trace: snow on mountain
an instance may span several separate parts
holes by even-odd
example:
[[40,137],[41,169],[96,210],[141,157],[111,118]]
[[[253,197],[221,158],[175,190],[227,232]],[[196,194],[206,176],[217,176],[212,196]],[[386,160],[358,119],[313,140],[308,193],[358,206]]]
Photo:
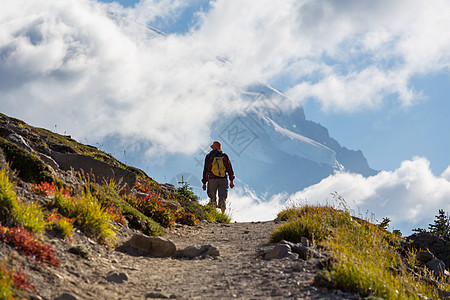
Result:
[[326,164],[332,166],[337,166],[336,155],[335,151],[315,141],[281,126],[267,116],[261,114],[258,116],[266,122],[268,127],[272,129],[279,134],[282,138],[278,147],[285,152],[288,153],[312,160],[320,164]]
[[[319,124],[306,119],[302,106],[289,110],[290,100],[282,93],[266,85],[254,85],[243,92],[242,97],[248,101],[249,105],[240,115],[227,119],[216,121],[211,131],[211,140],[221,140],[224,152],[228,154],[232,162],[237,178],[238,183],[246,185],[252,189],[263,199],[267,199],[271,196],[283,192],[294,193],[316,183],[338,171],[345,171],[357,173],[367,176],[376,174],[375,170],[371,169],[361,151],[350,150],[341,146],[337,141],[330,137],[327,129]],[[177,185],[182,181],[189,183],[199,195],[201,192],[201,180],[204,157],[210,150],[209,145],[201,145],[199,151],[193,155],[172,155],[166,158],[163,164],[150,166],[150,170],[145,167],[146,161],[134,161],[135,165],[145,170],[158,181],[167,182]]]
[[[335,172],[344,171],[370,176],[378,173],[370,168],[362,152],[346,149],[330,136],[327,129],[321,125],[305,118],[305,114],[302,107],[289,108],[292,102],[282,93],[266,85],[254,85],[242,93],[242,98],[250,104],[240,115],[216,121],[211,128],[211,140],[221,140],[224,152],[228,154],[232,162],[237,178],[237,183],[253,190],[263,200],[279,193],[294,193],[319,182]],[[139,145],[137,153],[130,153],[127,148],[126,162],[142,169],[158,181],[171,183],[179,186],[181,182],[188,182],[197,194],[205,196],[201,189],[202,170],[205,156],[210,150],[209,144],[199,146],[199,150],[192,155],[176,154],[165,156],[164,162],[151,162],[144,156],[146,145]],[[114,149],[120,144],[112,139],[104,146],[111,153],[124,153],[123,149]]]

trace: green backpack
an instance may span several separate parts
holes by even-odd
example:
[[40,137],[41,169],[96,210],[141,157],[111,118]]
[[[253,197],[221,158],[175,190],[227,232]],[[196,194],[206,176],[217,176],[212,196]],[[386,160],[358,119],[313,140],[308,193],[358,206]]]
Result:
[[224,162],[224,156],[217,156],[213,158],[212,164],[211,171],[215,176],[220,177],[225,177],[226,175],[226,170]]

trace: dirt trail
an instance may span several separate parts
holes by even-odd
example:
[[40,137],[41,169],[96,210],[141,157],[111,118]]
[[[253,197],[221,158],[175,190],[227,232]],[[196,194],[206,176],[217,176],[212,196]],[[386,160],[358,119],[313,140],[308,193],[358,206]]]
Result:
[[[269,234],[277,225],[274,221],[266,222],[223,224],[203,222],[198,227],[180,226],[166,230],[166,237],[175,242],[179,250],[188,246],[212,244],[220,250],[220,257],[200,259],[156,258],[132,255],[91,243],[90,247],[94,256],[89,260],[85,260],[68,253],[61,256],[62,266],[58,269],[41,269],[47,279],[37,287],[43,299],[54,299],[66,292],[77,299],[138,299],[161,298],[192,299],[346,299],[353,298],[339,291],[331,291],[314,287],[311,284],[317,270],[314,265],[314,261],[293,260],[289,259],[265,260],[257,257],[257,252],[270,250],[273,246],[268,243]],[[127,273],[128,278],[123,284],[108,282],[105,278],[109,272]],[[121,237],[122,242],[130,238],[132,231],[127,231]],[[55,240],[56,246],[67,247]]]

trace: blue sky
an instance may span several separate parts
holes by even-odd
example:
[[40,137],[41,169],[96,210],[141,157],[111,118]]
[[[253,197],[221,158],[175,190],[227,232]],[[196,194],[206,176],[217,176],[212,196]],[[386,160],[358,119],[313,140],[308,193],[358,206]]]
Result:
[[[290,98],[281,108],[287,112],[303,105],[307,118],[323,125],[340,144],[350,149],[362,150],[371,167],[382,172],[372,178],[361,178],[354,174],[336,175],[291,197],[319,197],[330,194],[330,189],[341,190],[363,208],[370,208],[379,215],[390,215],[395,222],[414,227],[423,224],[441,208],[450,211],[449,122],[450,67],[450,2],[446,0],[384,0],[372,1],[350,0],[289,0],[277,2],[269,0],[218,0],[214,1],[150,0],[116,2],[88,0],[64,1],[42,0],[15,0],[3,6],[0,15],[0,111],[34,125],[72,135],[79,141],[98,146],[111,138],[128,153],[145,153],[148,160],[154,163],[163,162],[167,154],[194,154],[211,140],[211,127],[217,119],[239,115],[249,105],[239,92],[255,82],[267,83],[284,92]],[[406,204],[411,210],[406,217],[402,209]],[[270,203],[278,205],[283,197],[279,196]],[[370,207],[374,201],[387,206]],[[241,199],[253,200],[241,194]]]

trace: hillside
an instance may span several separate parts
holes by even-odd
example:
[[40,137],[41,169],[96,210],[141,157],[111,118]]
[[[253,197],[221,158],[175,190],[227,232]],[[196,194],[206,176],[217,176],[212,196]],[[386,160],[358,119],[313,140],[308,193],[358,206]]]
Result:
[[[336,293],[310,286],[316,272],[315,264],[290,260],[269,261],[258,258],[258,252],[269,248],[269,234],[276,227],[276,222],[228,224],[227,217],[198,204],[196,197],[186,188],[176,189],[172,186],[157,183],[141,170],[125,165],[109,155],[92,146],[81,144],[71,138],[28,125],[22,121],[0,114],[0,121],[0,236],[1,270],[0,290],[4,299],[10,296],[34,299],[119,299],[170,298],[191,299],[269,297],[281,299],[288,295],[302,297],[313,294],[317,298],[327,299]],[[132,242],[133,238],[141,238],[143,232],[154,239],[147,247]],[[157,252],[155,241],[162,243],[165,253]],[[199,253],[192,255],[193,246],[198,246]],[[200,249],[209,249],[208,255]],[[336,294],[336,299],[344,298]]]
[[[448,275],[443,262],[426,249],[431,244],[424,244],[417,248],[423,257],[414,257],[415,249],[413,244],[366,221],[351,217],[349,213],[325,207],[285,210],[273,221],[230,224],[230,219],[210,206],[199,205],[197,196],[186,186],[177,189],[172,185],[158,183],[141,170],[126,165],[94,147],[79,143],[70,137],[33,127],[19,120],[0,114],[0,255],[0,298],[55,299],[136,299],[159,298],[194,299],[283,299],[287,298],[312,299],[358,299],[373,295],[390,295],[383,282],[385,274],[391,279],[391,272],[412,272],[407,282],[414,290],[400,291],[397,298],[422,298],[422,290],[445,299],[449,298],[447,279]],[[377,255],[369,271],[357,269],[365,263],[357,261],[362,257],[353,257],[357,266],[352,274],[337,275],[344,256],[362,249],[370,258],[373,248],[381,253],[389,252],[389,259]],[[438,263],[436,269],[418,264],[424,258]],[[374,265],[382,266],[381,273],[375,273],[376,280],[365,275],[377,270]],[[364,234],[370,235],[370,247],[363,244]],[[438,254],[448,263],[446,251]],[[439,240],[442,249],[446,249],[447,242]],[[351,244],[343,244],[347,235]],[[425,280],[424,289],[420,284]]]

